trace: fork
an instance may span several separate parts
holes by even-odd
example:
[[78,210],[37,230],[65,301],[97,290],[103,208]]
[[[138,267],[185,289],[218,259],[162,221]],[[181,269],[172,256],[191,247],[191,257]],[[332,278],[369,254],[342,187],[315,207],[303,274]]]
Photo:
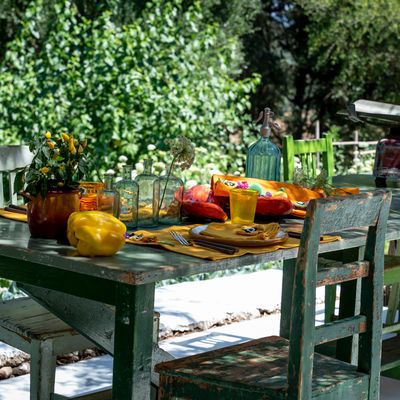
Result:
[[[210,242],[206,240],[198,239],[193,239],[192,242],[197,245],[215,250],[222,252],[226,254],[232,254],[236,253],[239,249],[233,246],[222,244],[220,243]],[[186,239],[181,234],[177,232],[172,230],[170,233],[173,238],[178,241],[181,245],[186,246],[192,246],[192,243],[190,242]]]
[[170,231],[171,236],[181,244],[185,246],[189,246],[191,245],[190,242],[185,239],[182,235],[177,232],[173,230]]

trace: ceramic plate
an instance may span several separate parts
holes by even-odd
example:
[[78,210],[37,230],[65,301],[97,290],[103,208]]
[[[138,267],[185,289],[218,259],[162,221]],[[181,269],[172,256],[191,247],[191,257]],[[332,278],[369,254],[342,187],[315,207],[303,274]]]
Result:
[[266,240],[261,240],[253,239],[255,240],[247,239],[243,239],[239,237],[237,239],[233,238],[216,238],[201,234],[201,232],[208,228],[208,224],[202,225],[192,228],[189,232],[190,237],[198,239],[204,239],[218,243],[230,244],[230,245],[246,247],[259,247],[271,245],[281,243],[285,241],[288,237],[287,232],[283,230],[279,230],[275,238]]

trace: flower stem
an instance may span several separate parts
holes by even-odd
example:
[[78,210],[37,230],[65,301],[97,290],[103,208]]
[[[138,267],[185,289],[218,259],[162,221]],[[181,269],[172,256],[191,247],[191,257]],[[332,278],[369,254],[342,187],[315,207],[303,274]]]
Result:
[[166,181],[161,198],[159,205],[159,209],[161,209],[162,205],[165,195],[169,179],[170,178],[173,167],[174,164],[179,155],[176,155],[173,159],[170,165],[167,175]]

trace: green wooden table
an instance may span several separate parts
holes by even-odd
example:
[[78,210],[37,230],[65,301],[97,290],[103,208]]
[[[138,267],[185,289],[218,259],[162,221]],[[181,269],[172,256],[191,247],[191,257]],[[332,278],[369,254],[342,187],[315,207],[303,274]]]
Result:
[[[296,258],[297,249],[289,249],[257,255],[250,255],[219,261],[208,261],[155,248],[128,244],[113,257],[97,258],[70,257],[73,248],[49,240],[31,239],[27,224],[0,218],[0,277],[17,281],[45,306],[80,332],[94,341],[114,356],[113,373],[113,400],[150,399],[150,378],[152,355],[152,337],[155,283],[161,280],[196,274],[240,267],[270,261]],[[343,240],[320,245],[320,253],[342,250],[353,246],[362,244],[365,237],[364,232],[354,231],[343,236]],[[400,214],[392,212],[388,226],[386,240],[400,240]],[[285,292],[282,301],[287,301]]]

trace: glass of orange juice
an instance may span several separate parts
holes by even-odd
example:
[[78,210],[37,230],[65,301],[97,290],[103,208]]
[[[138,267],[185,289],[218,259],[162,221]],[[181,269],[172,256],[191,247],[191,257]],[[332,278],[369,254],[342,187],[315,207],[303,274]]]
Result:
[[234,224],[241,224],[248,225],[253,223],[254,221],[256,207],[259,194],[258,190],[242,189],[235,188],[230,190],[230,210],[231,222]]

